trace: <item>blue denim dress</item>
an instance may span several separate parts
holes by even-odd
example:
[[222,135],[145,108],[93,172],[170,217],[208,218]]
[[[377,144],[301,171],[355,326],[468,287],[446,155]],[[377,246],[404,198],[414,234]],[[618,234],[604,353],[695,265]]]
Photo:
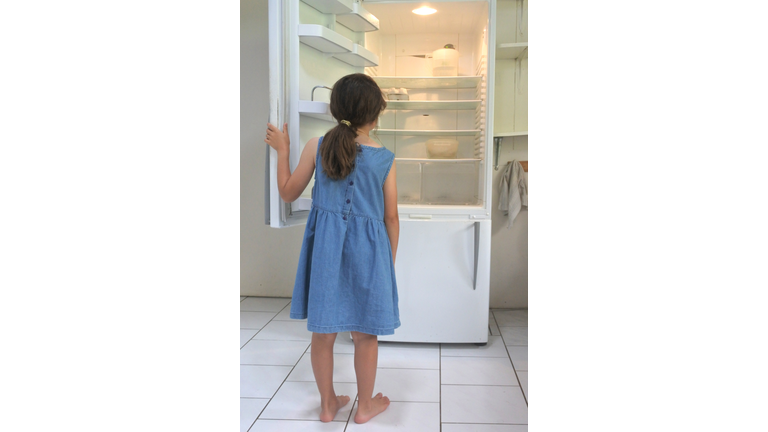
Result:
[[[358,144],[355,166],[352,172],[343,180],[331,180],[323,171],[318,150],[316,158],[315,181],[312,193],[312,206],[307,220],[293,293],[290,317],[296,319],[307,319],[307,327],[310,332],[325,333],[355,331],[375,335],[390,335],[400,326],[396,280],[390,242],[384,222],[384,205],[383,186],[394,160],[394,154],[384,147],[378,148]],[[321,136],[318,147],[323,145]]]

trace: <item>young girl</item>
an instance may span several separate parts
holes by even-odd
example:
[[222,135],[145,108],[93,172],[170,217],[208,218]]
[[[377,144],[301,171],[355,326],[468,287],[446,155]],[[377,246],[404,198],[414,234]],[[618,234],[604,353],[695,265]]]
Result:
[[309,140],[302,153],[298,166],[291,175],[289,167],[289,140],[286,123],[281,131],[269,123],[265,142],[278,151],[278,186],[281,197],[287,202],[295,201],[304,191],[316,167],[315,184],[312,191],[312,206],[307,221],[292,300],[290,318],[307,319],[307,329],[313,332],[311,354],[312,366],[321,398],[320,421],[331,422],[340,408],[350,401],[349,396],[335,394],[333,383],[333,346],[338,332],[351,331],[354,345],[354,361],[359,399],[355,422],[364,423],[385,410],[391,401],[380,393],[372,397],[377,365],[378,350],[377,335],[390,335],[400,326],[397,291],[394,267],[399,231],[394,153],[372,141],[369,136],[386,104],[381,90],[372,78],[363,74],[352,74],[342,78],[333,85],[330,102],[331,114],[340,122],[322,137]]

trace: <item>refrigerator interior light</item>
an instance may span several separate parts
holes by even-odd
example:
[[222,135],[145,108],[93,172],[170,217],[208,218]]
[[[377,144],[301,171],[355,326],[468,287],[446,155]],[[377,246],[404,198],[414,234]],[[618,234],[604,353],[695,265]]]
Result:
[[430,8],[426,6],[422,6],[422,7],[412,10],[413,13],[420,15],[430,15],[436,12],[436,10],[432,8]]

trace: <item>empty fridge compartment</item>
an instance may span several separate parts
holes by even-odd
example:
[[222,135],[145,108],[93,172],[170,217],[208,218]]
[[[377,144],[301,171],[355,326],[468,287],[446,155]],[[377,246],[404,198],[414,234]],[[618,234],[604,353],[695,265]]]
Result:
[[422,203],[436,205],[478,205],[478,184],[480,176],[480,159],[457,159],[426,162],[422,162]]
[[397,185],[398,199],[398,203],[403,204],[415,204],[421,202],[421,163],[418,161],[400,160],[396,159]]

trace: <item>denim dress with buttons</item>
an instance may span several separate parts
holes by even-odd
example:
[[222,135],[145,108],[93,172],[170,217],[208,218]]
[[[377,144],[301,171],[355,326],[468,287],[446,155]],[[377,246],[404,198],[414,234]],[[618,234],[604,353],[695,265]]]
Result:
[[383,147],[379,148],[357,144],[357,154],[354,169],[345,179],[331,180],[323,171],[320,159],[321,136],[316,157],[315,182],[312,192],[312,205],[306,225],[292,299],[290,317],[296,319],[307,319],[307,330],[319,333],[354,331],[375,335],[391,335],[400,326],[397,288],[390,242],[384,222],[384,206],[383,185],[394,161],[394,153]]

